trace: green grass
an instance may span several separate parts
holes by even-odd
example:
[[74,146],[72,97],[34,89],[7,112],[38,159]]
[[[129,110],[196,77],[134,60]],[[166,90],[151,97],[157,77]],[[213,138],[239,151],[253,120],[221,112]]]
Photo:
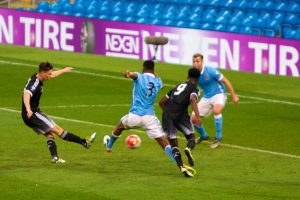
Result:
[[[300,150],[299,146],[300,114],[300,85],[299,78],[271,76],[227,71],[221,71],[231,81],[239,95],[297,103],[292,105],[242,97],[240,105],[234,106],[230,101],[230,95],[224,113],[223,143],[299,156],[295,158],[222,146],[218,149],[212,151],[207,143],[197,145],[193,153],[196,159],[196,169],[198,173],[193,179],[185,179],[156,143],[148,138],[145,133],[138,133],[142,139],[142,146],[135,150],[128,149],[124,142],[126,135],[137,132],[127,130],[115,145],[112,154],[105,153],[102,143],[102,136],[109,133],[122,116],[128,113],[129,106],[109,106],[113,104],[130,104],[132,85],[131,81],[111,77],[121,77],[122,70],[129,69],[135,71],[141,71],[141,61],[107,57],[96,55],[79,54],[11,46],[0,45],[0,108],[20,110],[22,92],[29,76],[35,72],[36,68],[22,65],[27,64],[36,65],[40,62],[48,60],[58,67],[73,66],[77,72],[88,72],[100,75],[109,75],[109,77],[76,73],[65,74],[44,84],[44,91],[41,101],[41,108],[45,113],[66,119],[53,119],[62,127],[83,137],[95,131],[99,134],[92,149],[87,150],[75,144],[66,142],[57,137],[58,153],[68,162],[64,165],[51,165],[45,138],[37,135],[23,123],[19,113],[0,110],[0,180],[2,184],[0,188],[1,199],[173,199],[300,199]],[[172,85],[185,80],[188,67],[157,63],[156,70],[165,84]],[[213,117],[202,120],[212,138],[214,131]],[[157,98],[157,102],[171,87],[165,86]],[[108,105],[104,107],[75,107],[77,105]],[[19,63],[15,65],[5,64],[1,60]],[[161,110],[156,106],[157,117],[161,118]],[[64,108],[52,107],[57,105],[74,106]],[[180,140],[180,146],[184,147],[184,140]],[[80,120],[76,122],[69,119]]]

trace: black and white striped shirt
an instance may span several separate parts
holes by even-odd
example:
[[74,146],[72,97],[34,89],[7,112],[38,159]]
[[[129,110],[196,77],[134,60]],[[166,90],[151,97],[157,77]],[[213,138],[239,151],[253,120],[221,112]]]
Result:
[[[24,89],[24,93],[25,91],[29,92],[31,96],[30,100],[30,104],[32,112],[35,112],[39,111],[39,102],[42,94],[43,88],[42,89],[43,84],[44,83],[37,78],[37,74],[33,74],[31,78],[29,78],[27,83]],[[27,113],[25,105],[22,96],[22,113]]]

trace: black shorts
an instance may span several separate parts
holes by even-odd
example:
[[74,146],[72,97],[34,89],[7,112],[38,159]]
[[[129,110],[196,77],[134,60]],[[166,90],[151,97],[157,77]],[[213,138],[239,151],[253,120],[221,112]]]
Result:
[[39,111],[38,112],[34,112],[32,116],[28,120],[26,113],[23,112],[22,115],[23,120],[25,124],[31,128],[38,134],[46,134],[50,132],[50,130],[54,128],[56,124],[55,124],[53,120],[45,114]]
[[194,128],[189,115],[188,113],[184,113],[180,116],[174,116],[174,115],[163,112],[162,125],[164,131],[169,139],[176,139],[177,137],[177,130],[181,131],[185,136],[189,135],[194,133]]

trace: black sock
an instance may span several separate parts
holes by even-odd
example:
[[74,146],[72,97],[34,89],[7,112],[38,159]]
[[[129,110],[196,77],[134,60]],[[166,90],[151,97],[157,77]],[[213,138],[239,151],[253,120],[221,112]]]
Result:
[[65,131],[59,136],[64,140],[69,141],[81,144],[83,145],[86,144],[86,139],[83,139],[76,135],[72,133]]
[[191,150],[194,149],[195,145],[196,145],[195,140],[195,135],[193,134],[188,135],[186,136],[187,142],[187,147],[191,149]]
[[52,158],[57,157],[58,157],[57,153],[57,149],[55,141],[55,139],[52,139],[48,138],[47,143],[47,145],[48,147]]
[[181,158],[181,154],[178,147],[173,147],[172,149],[172,153],[174,158],[176,162],[178,167],[182,167],[183,165],[182,159]]

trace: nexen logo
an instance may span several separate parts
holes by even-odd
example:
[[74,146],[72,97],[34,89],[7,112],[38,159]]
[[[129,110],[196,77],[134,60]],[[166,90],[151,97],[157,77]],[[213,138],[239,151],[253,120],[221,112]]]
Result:
[[120,29],[106,28],[106,55],[111,56],[139,59],[139,32],[137,31],[126,30]]

